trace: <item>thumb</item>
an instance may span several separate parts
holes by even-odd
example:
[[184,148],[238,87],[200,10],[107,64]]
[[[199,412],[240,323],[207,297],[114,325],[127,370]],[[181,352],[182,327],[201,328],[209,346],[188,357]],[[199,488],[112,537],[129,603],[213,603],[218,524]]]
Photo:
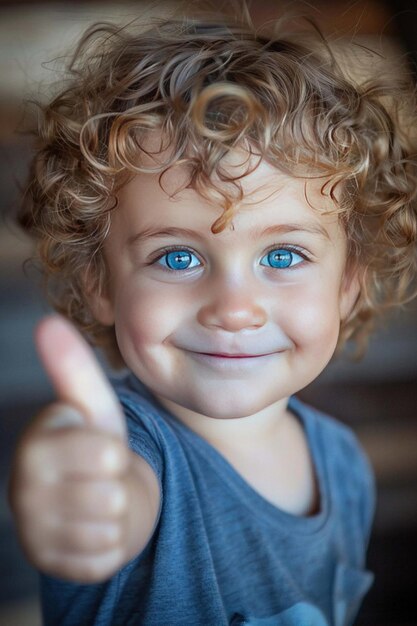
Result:
[[52,315],[43,319],[38,325],[35,332],[35,341],[40,358],[57,394],[59,400],[73,407],[81,413],[85,420],[85,424],[97,429],[109,432],[121,438],[126,438],[125,420],[122,409],[113,390],[89,345],[72,324],[67,321],[62,317],[57,315]]

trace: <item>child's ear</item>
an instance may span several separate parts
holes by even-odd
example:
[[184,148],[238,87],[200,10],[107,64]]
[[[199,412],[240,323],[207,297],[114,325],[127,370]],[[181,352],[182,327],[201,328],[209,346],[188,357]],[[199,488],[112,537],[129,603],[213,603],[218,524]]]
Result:
[[89,307],[95,320],[105,326],[112,326],[114,323],[114,313],[113,300],[110,286],[106,280],[99,277],[93,277],[86,274],[83,278],[84,290]]
[[340,317],[341,321],[347,321],[351,315],[359,298],[361,286],[358,268],[349,267],[351,268],[346,268],[342,281],[341,287],[340,289],[339,304]]

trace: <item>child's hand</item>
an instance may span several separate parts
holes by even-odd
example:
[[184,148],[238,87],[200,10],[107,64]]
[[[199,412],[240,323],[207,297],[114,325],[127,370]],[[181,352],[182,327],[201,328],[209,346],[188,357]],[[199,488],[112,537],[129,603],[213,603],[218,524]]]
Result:
[[38,415],[21,440],[16,453],[10,488],[10,499],[22,545],[35,566],[50,574],[81,582],[96,582],[106,579],[144,547],[152,531],[159,506],[159,491],[155,475],[147,463],[127,448],[124,417],[118,401],[87,344],[72,326],[59,317],[52,317],[44,320],[38,327],[36,339],[41,359],[58,395],[59,402],[48,407]]

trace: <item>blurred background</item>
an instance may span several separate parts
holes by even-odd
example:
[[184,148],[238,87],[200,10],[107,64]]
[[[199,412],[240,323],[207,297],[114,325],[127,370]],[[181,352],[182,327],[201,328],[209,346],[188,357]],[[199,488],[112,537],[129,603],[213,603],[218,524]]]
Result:
[[[154,13],[165,15],[174,8],[173,2],[110,2],[96,1],[46,2],[0,1],[0,414],[0,626],[40,626],[36,574],[26,562],[16,541],[6,500],[7,482],[11,456],[18,434],[33,413],[52,398],[52,392],[33,349],[32,334],[34,325],[48,310],[35,271],[24,268],[23,263],[31,255],[31,245],[12,222],[19,200],[19,188],[24,182],[32,148],[29,138],[17,133],[22,113],[22,103],[25,98],[39,98],[56,78],[56,62],[74,44],[80,32],[93,22],[104,19],[119,22]],[[353,427],[368,452],[376,473],[379,497],[375,525],[369,552],[369,568],[376,573],[375,583],[364,604],[357,623],[362,626],[417,625],[416,585],[417,585],[417,303],[396,313],[374,337],[366,356],[358,365],[345,360],[335,361],[318,380],[301,394],[303,399],[332,414]],[[353,39],[380,52],[382,65],[392,64],[396,71],[417,72],[417,0],[385,2],[359,0],[298,3],[275,0],[254,0],[250,5],[254,22],[261,24],[279,14],[286,5],[313,16],[325,32],[342,43]],[[359,72],[363,59],[357,57]]]

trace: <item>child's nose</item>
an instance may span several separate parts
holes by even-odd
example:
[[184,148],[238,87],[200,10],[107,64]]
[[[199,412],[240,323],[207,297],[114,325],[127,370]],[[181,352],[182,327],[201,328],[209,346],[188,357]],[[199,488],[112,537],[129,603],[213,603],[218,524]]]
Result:
[[219,293],[211,301],[200,308],[198,315],[198,322],[204,326],[214,328],[219,328],[231,332],[237,332],[244,329],[254,329],[262,327],[267,322],[267,314],[264,308],[252,298],[247,289],[244,293],[232,294]]

